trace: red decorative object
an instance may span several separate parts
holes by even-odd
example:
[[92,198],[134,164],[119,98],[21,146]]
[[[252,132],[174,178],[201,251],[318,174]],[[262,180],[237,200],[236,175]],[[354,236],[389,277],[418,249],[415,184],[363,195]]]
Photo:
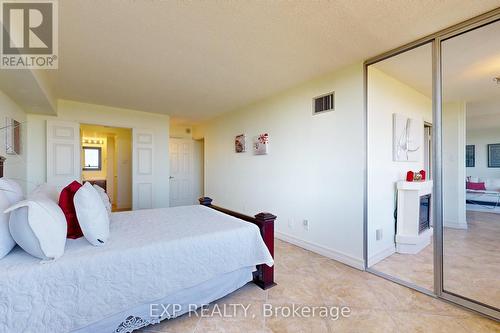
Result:
[[411,182],[413,182],[414,178],[414,173],[413,171],[409,171],[407,172],[406,181]]
[[420,172],[419,172],[421,175],[421,180],[424,181],[426,180],[426,171],[424,170],[420,170]]
[[466,182],[466,189],[470,190],[485,191],[486,191],[485,183],[483,182]]
[[64,188],[61,192],[59,199],[59,204],[66,218],[67,224],[67,238],[76,239],[82,237],[83,233],[79,225],[77,218],[74,203],[73,201],[76,191],[83,185],[76,181],[74,181]]

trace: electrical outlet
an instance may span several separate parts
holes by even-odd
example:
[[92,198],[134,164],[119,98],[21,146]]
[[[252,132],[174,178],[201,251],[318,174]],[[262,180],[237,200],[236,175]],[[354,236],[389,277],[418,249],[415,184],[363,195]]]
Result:
[[309,229],[309,223],[307,219],[304,219],[302,224],[303,224],[304,229],[308,231]]
[[383,229],[376,229],[376,239],[377,241],[382,240],[383,236]]

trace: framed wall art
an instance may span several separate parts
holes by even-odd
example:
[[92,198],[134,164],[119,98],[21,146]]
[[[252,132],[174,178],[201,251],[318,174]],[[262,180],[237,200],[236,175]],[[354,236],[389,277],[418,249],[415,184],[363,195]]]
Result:
[[500,143],[496,143],[498,144],[487,144],[488,162],[488,168],[500,168]]
[[475,167],[475,145],[466,145],[466,167]]
[[238,153],[242,153],[246,151],[246,141],[245,136],[244,134],[240,134],[235,137],[235,152]]
[[256,137],[255,137],[253,146],[255,155],[264,155],[268,154],[269,141],[269,137],[268,133],[263,133],[265,134],[261,134]]

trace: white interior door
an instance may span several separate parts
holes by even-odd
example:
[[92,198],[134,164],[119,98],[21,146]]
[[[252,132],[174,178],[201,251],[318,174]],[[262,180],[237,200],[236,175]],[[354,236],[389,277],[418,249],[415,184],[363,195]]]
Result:
[[153,208],[154,196],[153,198],[154,190],[153,186],[154,174],[154,134],[151,130],[137,129],[133,129],[133,166],[132,177],[133,186],[132,190],[133,196],[133,201],[132,206],[133,210]]
[[47,183],[61,188],[76,180],[81,182],[80,141],[80,127],[79,123],[73,122],[51,121],[47,121]]
[[195,198],[193,198],[193,140],[187,139],[180,139],[170,138],[169,144],[170,166],[170,207],[176,206],[189,205],[195,204]]
[[106,172],[107,188],[107,193],[109,197],[112,204],[115,205],[116,201],[114,195],[115,166],[116,162],[115,161],[115,140],[114,136],[108,136],[107,139],[107,168]]

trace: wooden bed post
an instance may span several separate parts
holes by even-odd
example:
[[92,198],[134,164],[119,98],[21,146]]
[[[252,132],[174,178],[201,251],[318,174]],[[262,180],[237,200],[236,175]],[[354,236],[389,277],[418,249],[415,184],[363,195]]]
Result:
[[[272,214],[263,212],[258,214],[253,217],[249,216],[216,206],[212,205],[212,199],[208,197],[203,197],[199,199],[200,204],[229,215],[257,225],[259,227],[262,238],[272,257],[274,258],[274,223],[276,216]],[[265,290],[277,284],[274,281],[274,266],[270,267],[265,264],[257,265],[257,270],[254,274],[254,283]]]
[[[256,223],[260,230],[263,239],[271,255],[274,260],[274,223],[276,216],[272,214],[263,212],[255,215]],[[257,267],[257,270],[254,275],[254,283],[265,290],[277,284],[274,283],[274,264],[272,268],[264,264],[262,264]]]
[[1,156],[0,157],[0,177],[3,177],[4,162],[6,159],[5,157]]

